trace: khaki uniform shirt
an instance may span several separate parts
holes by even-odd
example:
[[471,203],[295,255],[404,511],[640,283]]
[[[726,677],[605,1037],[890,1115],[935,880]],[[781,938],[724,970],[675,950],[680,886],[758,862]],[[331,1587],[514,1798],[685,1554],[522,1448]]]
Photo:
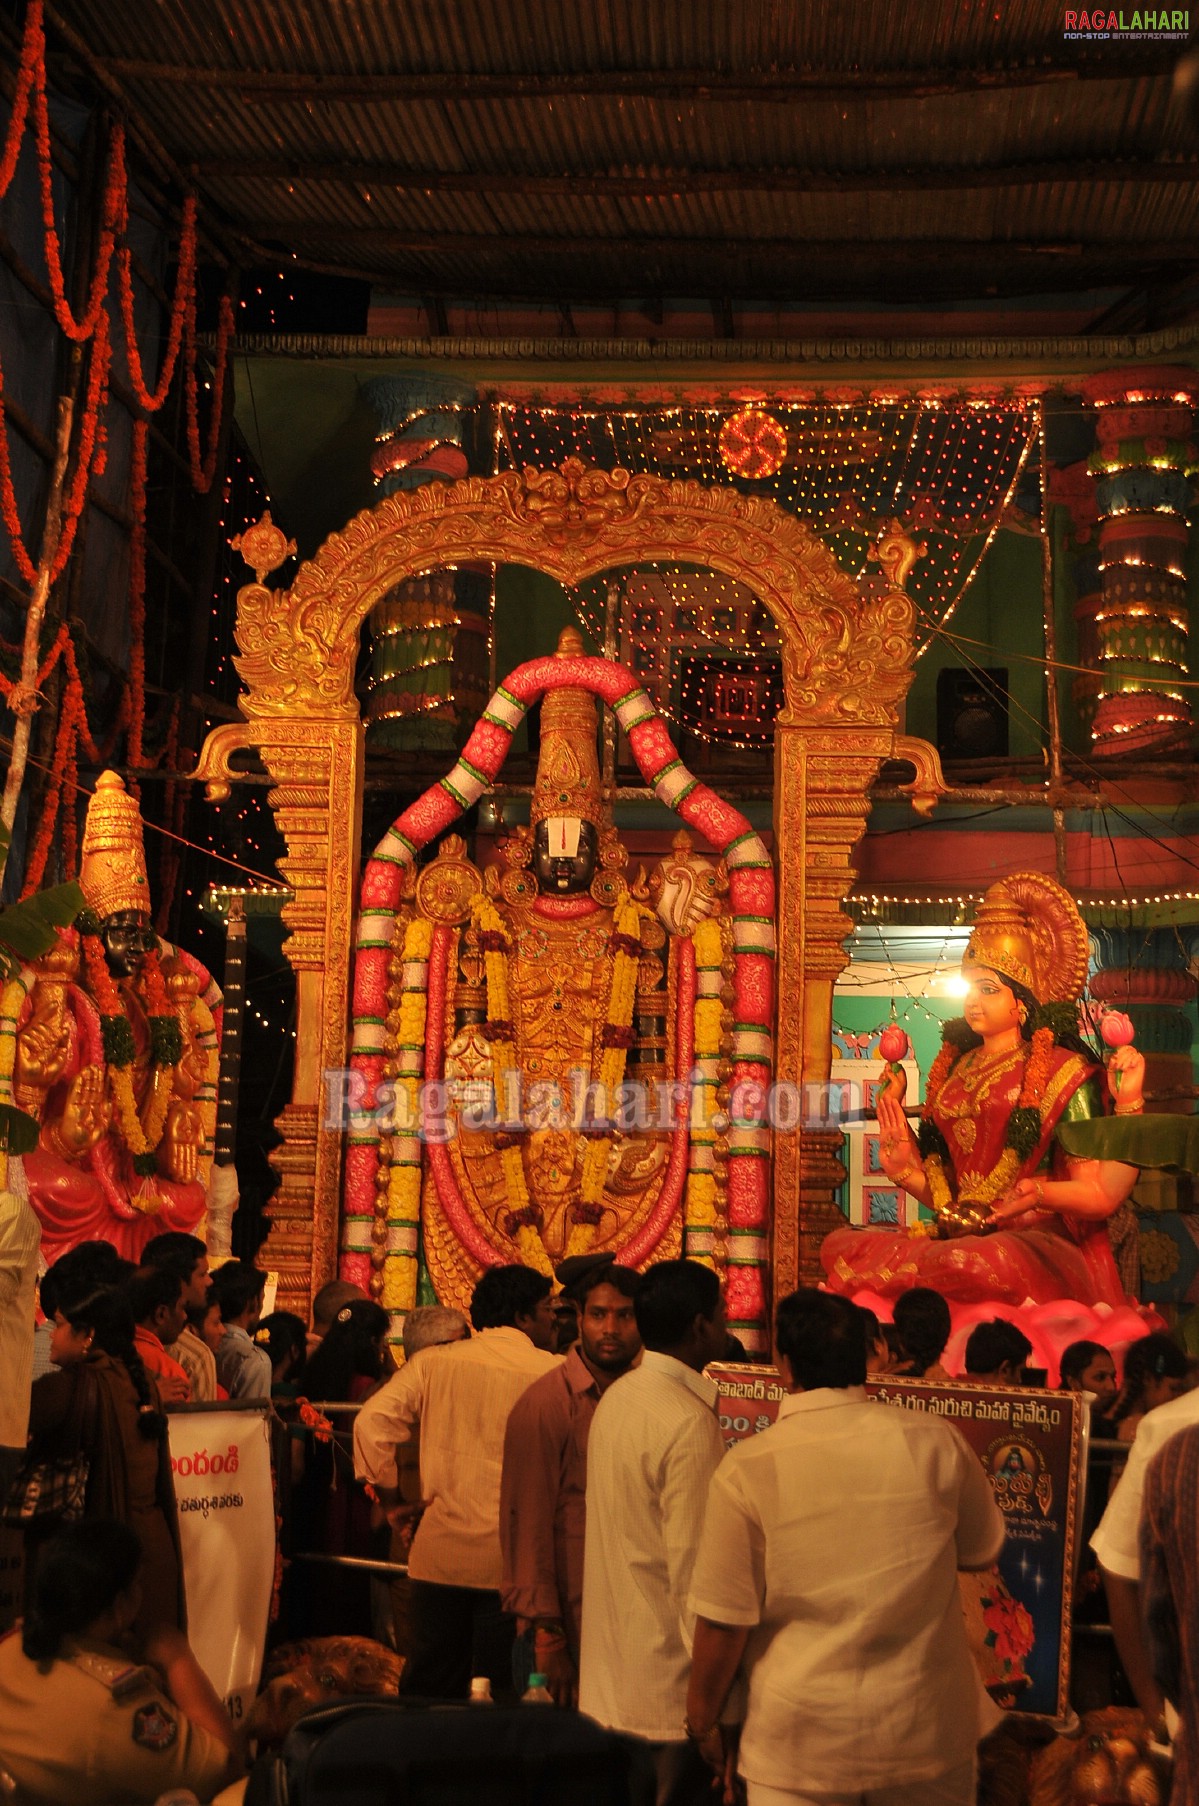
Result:
[[153,1669],[133,1666],[123,1653],[99,1643],[66,1641],[61,1657],[42,1665],[25,1656],[18,1631],[0,1641],[0,1773],[15,1782],[17,1806],[151,1806],[164,1791],[191,1788],[203,1802],[211,1799],[227,1774],[228,1753],[207,1731],[192,1725],[162,1691]]

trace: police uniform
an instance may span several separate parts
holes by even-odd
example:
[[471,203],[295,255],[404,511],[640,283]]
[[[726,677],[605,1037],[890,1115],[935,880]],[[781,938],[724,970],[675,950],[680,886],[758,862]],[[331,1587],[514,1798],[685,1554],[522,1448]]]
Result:
[[127,1656],[101,1643],[65,1640],[62,1655],[49,1664],[37,1664],[23,1653],[19,1631],[0,1640],[0,1796],[8,1775],[23,1806],[149,1806],[170,1788],[192,1789],[203,1802],[211,1799],[228,1774],[228,1752],[211,1734],[190,1723],[162,1690],[154,1670],[131,1665]]

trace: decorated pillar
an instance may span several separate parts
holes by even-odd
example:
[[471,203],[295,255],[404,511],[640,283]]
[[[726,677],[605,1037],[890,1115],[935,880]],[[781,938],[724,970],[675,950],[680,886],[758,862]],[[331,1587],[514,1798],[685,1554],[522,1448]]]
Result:
[[1199,384],[1195,371],[1164,366],[1122,370],[1090,379],[1083,386],[1084,400],[1095,409],[1098,446],[1089,464],[1096,479],[1102,606],[1095,614],[1101,687],[1090,735],[1096,756],[1182,745],[1191,725],[1191,709],[1181,682],[1189,677],[1186,593],[1187,516],[1192,500],[1197,447],[1191,441],[1193,407]]
[[[403,580],[378,601],[370,612],[371,665],[365,711],[370,746],[452,753],[461,741],[460,724],[472,722],[486,704],[488,693],[488,636],[491,596],[490,566],[467,565],[437,569]],[[449,379],[417,374],[375,378],[364,385],[364,395],[376,413],[380,428],[370,466],[382,495],[389,495],[457,481],[467,475],[466,411],[475,403],[475,389]]]
[[1191,1053],[1194,1032],[1193,1011],[1197,987],[1188,967],[1189,951],[1171,928],[1123,929],[1101,927],[1091,929],[1092,955],[1096,967],[1089,982],[1092,995],[1104,1006],[1127,1013],[1136,1031],[1136,1044],[1146,1059],[1145,1093],[1154,1112],[1193,1113],[1194,1070]]
[[[776,729],[776,844],[788,850],[779,860],[779,938],[792,969],[804,971],[802,990],[779,989],[778,1057],[779,1084],[795,1086],[800,1101],[799,1134],[775,1134],[775,1296],[823,1278],[818,1251],[826,1233],[845,1224],[836,1196],[846,1176],[840,1156],[842,1133],[819,1106],[831,1070],[832,988],[850,959],[844,942],[855,926],[842,907],[857,874],[851,855],[865,830],[871,785],[884,758],[891,757],[894,737],[883,725],[866,730],[793,726],[780,722]],[[799,1201],[794,1213],[786,1208],[789,1198]]]
[[197,772],[213,800],[227,796],[238,775],[233,761],[243,747],[255,747],[273,780],[267,799],[286,842],[279,869],[294,895],[281,912],[288,934],[284,950],[296,977],[295,1061],[291,1099],[275,1122],[282,1139],[269,1157],[282,1182],[270,1203],[272,1227],[265,1258],[279,1275],[278,1306],[307,1317],[312,1296],[335,1274],[340,1190],[340,1136],[329,1120],[329,1078],[347,1067],[346,996],[349,988],[352,923],[356,906],[364,763],[364,732],[351,686],[357,637],[328,635],[325,620],[288,623],[288,670],[281,674],[272,640],[287,593],[268,589],[262,580],[294,550],[268,516],[234,541],[257,578],[238,592],[238,668],[249,687],[246,701],[258,711],[248,720],[218,727],[205,740]]

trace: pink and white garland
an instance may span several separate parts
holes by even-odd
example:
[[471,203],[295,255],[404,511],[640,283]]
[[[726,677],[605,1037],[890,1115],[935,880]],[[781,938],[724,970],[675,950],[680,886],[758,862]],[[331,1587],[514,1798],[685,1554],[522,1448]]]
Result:
[[[582,687],[611,706],[632,747],[639,770],[656,795],[724,858],[729,871],[734,953],[733,1056],[729,1090],[762,1100],[733,1120],[728,1131],[727,1201],[728,1247],[726,1294],[730,1323],[750,1348],[765,1347],[766,1267],[768,1258],[770,1132],[764,1106],[772,1074],[774,997],[775,897],[773,867],[765,846],[744,816],[689,773],[648,696],[628,668],[602,657],[548,655],[520,666],[497,688],[455,766],[400,816],[379,842],[363,875],[354,978],[351,1068],[364,1082],[356,1125],[349,1128],[345,1168],[341,1271],[364,1287],[369,1279],[381,1132],[370,1117],[387,1058],[386,993],[404,870],[415,865],[418,853],[490,789],[500,774],[513,737],[529,707],[550,689]],[[481,1265],[510,1260],[511,1248],[487,1244],[447,1176],[451,1165],[433,1144],[427,1149],[439,1197],[455,1232]],[[675,1135],[669,1173],[657,1209],[618,1256],[632,1266],[648,1260],[675,1213],[686,1173],[681,1136]],[[690,948],[686,990],[695,996],[694,956]],[[680,993],[678,1020],[690,1023],[693,1013]],[[433,1031],[439,1018],[430,995],[428,1022]]]

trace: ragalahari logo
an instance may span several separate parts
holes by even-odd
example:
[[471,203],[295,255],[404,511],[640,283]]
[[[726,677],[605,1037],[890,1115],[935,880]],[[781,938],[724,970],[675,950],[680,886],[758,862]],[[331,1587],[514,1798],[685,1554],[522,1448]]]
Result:
[[1063,35],[1066,40],[1095,41],[1185,41],[1189,35],[1189,10],[1125,10],[1097,9],[1065,10]]

